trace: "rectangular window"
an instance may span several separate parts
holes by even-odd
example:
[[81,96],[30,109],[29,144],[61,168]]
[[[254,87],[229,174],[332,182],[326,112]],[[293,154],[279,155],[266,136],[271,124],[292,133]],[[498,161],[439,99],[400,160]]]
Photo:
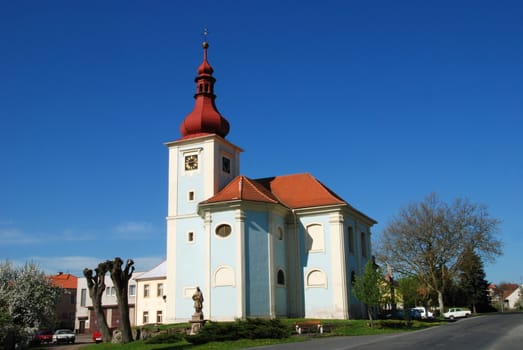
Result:
[[106,287],[106,296],[110,296],[111,294],[111,288],[110,287]]
[[84,307],[85,305],[86,307],[86,299],[87,291],[84,287],[84,289],[81,289],[81,295],[80,306]]
[[231,169],[230,168],[230,159],[226,157],[222,157],[222,171],[226,173],[230,173]]
[[365,232],[361,232],[361,254],[363,257],[367,257],[367,245]]
[[158,283],[157,288],[157,297],[163,297],[163,285],[162,283]]
[[157,311],[156,318],[156,323],[162,323],[163,321],[163,315],[162,311]]
[[149,315],[148,311],[144,311],[143,314],[143,324],[148,324],[149,322]]
[[353,228],[349,226],[348,229],[348,236],[349,252],[352,254],[354,254],[355,251],[354,246],[354,235]]
[[194,201],[195,197],[195,195],[194,191],[189,191],[188,194],[188,200],[190,201]]
[[136,296],[136,285],[129,285],[129,296],[133,296],[132,297]]
[[144,287],[143,291],[144,297],[149,297],[149,292],[150,292],[149,288],[149,284],[145,284]]
[[116,295],[115,288],[116,287],[111,287],[111,296],[115,296]]

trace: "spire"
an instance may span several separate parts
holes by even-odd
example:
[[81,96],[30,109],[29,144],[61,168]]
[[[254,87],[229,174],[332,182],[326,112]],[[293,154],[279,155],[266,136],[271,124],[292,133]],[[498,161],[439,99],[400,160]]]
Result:
[[215,105],[214,83],[217,80],[212,76],[213,70],[207,59],[207,52],[209,45],[206,40],[207,30],[204,30],[204,42],[202,43],[203,53],[203,61],[200,65],[197,70],[198,75],[195,79],[196,84],[195,103],[192,112],[186,116],[180,127],[182,138],[189,138],[207,134],[216,134],[224,138],[229,133],[229,123],[218,111]]

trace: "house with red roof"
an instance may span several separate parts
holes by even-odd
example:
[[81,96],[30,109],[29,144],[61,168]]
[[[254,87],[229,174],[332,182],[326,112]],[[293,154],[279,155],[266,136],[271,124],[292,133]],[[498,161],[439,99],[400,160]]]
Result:
[[165,300],[165,323],[186,322],[194,312],[192,296],[198,288],[203,292],[203,318],[211,320],[231,320],[252,317],[297,317],[335,319],[357,318],[364,314],[365,308],[352,294],[352,283],[371,256],[371,228],[377,222],[353,206],[308,172],[264,178],[251,178],[240,173],[240,156],[243,150],[226,138],[231,125],[220,113],[215,104],[213,69],[207,59],[209,43],[203,42],[203,60],[197,71],[194,109],[182,120],[179,139],[166,143],[169,156],[166,277]]
[[59,272],[55,275],[49,276],[53,284],[63,289],[63,290],[57,302],[56,309],[58,317],[58,327],[74,330],[76,309],[76,297],[78,281],[77,277],[68,273]]

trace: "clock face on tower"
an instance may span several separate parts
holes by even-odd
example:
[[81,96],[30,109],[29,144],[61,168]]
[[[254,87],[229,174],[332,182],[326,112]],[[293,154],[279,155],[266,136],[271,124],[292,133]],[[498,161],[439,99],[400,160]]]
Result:
[[196,170],[198,167],[198,155],[189,155],[185,157],[185,170]]

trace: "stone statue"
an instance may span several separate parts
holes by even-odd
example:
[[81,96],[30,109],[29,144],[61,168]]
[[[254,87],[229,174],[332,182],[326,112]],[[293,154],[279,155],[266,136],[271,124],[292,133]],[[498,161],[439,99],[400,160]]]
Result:
[[194,304],[195,314],[197,315],[201,314],[203,307],[203,302],[204,300],[203,295],[199,287],[196,287],[196,290],[192,297]]

